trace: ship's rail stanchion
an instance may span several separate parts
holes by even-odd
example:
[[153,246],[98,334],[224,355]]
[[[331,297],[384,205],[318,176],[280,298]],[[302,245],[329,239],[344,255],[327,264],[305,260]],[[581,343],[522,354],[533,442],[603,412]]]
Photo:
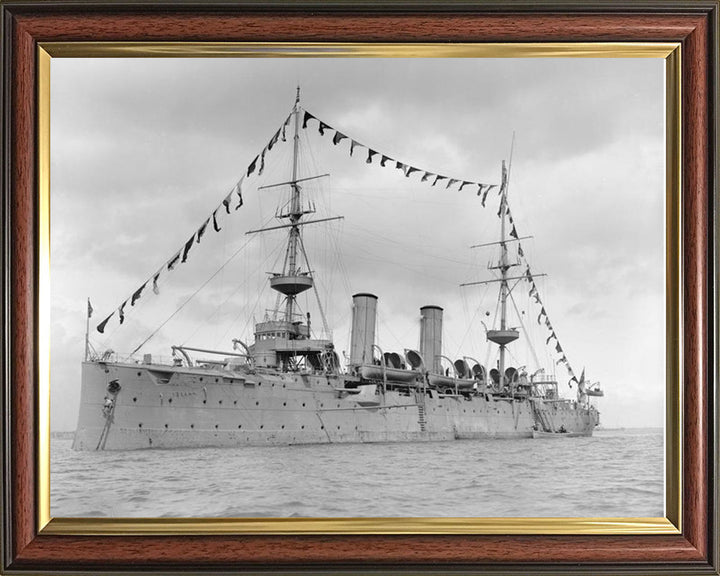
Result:
[[383,377],[382,394],[384,399],[387,388],[387,380],[386,361],[384,353],[380,347],[376,343],[371,346],[378,351],[380,355],[380,360],[382,369]]

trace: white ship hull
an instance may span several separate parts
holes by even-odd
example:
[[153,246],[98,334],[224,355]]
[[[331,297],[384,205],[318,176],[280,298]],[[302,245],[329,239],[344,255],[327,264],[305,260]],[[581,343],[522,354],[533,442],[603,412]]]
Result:
[[[123,450],[127,449],[290,445],[294,444],[434,441],[461,439],[532,438],[539,408],[528,400],[500,398],[483,394],[443,395],[432,389],[388,390],[384,395],[376,394],[373,384],[360,388],[362,393],[344,389],[345,383],[360,384],[359,378],[343,375],[322,375],[239,369],[234,371],[146,364],[87,362],[83,364],[81,407],[73,447],[77,450]],[[598,422],[598,411],[571,404],[549,403],[540,407],[559,429],[590,435]],[[109,383],[116,379],[120,386],[109,415],[106,407]]]

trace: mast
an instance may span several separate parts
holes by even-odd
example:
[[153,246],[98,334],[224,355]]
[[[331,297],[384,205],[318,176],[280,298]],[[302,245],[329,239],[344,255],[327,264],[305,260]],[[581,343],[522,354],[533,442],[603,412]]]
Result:
[[[301,235],[301,226],[339,219],[343,217],[333,217],[310,220],[303,220],[303,215],[315,213],[314,206],[303,207],[301,194],[302,188],[299,183],[329,176],[325,174],[302,178],[298,178],[300,114],[300,89],[298,85],[292,114],[294,118],[292,179],[288,182],[284,182],[260,187],[267,188],[290,185],[291,189],[290,201],[287,211],[275,215],[279,219],[287,219],[290,223],[277,226],[273,226],[246,232],[251,234],[284,228],[289,228],[289,231],[282,273],[274,273],[270,281],[270,287],[285,297],[284,323],[293,324],[296,311],[296,295],[315,287],[307,255],[304,248]],[[327,325],[319,298],[318,303],[324,327]],[[303,257],[307,270],[301,271]],[[274,313],[278,312],[279,300]],[[306,329],[309,336],[309,323]]]
[[506,234],[507,226],[507,200],[509,177],[504,160],[502,166],[502,177],[500,211],[501,221],[500,239],[498,243],[500,247],[500,257],[497,266],[492,267],[500,271],[500,278],[493,281],[500,282],[500,327],[496,330],[487,330],[487,337],[489,341],[496,343],[499,347],[499,387],[502,392],[506,383],[506,346],[519,338],[519,332],[515,329],[507,327],[507,301],[510,294],[509,281],[516,279],[508,276],[509,269],[516,264],[510,264],[508,257],[508,243],[513,242],[512,238],[508,239]]
[[[255,346],[273,354],[267,357],[255,358],[269,366],[276,366],[275,358],[286,368],[293,363],[293,356],[325,353],[324,340],[312,340],[310,314],[300,315],[296,296],[313,288],[323,327],[328,332],[326,319],[313,277],[311,268],[301,233],[301,226],[340,219],[340,216],[307,220],[303,216],[316,213],[314,205],[310,200],[303,206],[302,187],[305,182],[329,176],[329,174],[299,177],[299,156],[301,119],[300,90],[298,85],[294,105],[290,115],[283,126],[287,126],[290,120],[294,120],[293,141],[292,178],[288,181],[266,185],[257,189],[263,189],[290,186],[290,200],[276,212],[275,217],[288,223],[247,231],[246,235],[287,228],[288,232],[285,256],[281,272],[271,272],[270,286],[278,295],[271,317],[255,325]],[[289,349],[284,343],[279,349],[277,343],[286,340],[305,340],[309,344],[302,351]],[[284,307],[281,311],[281,300],[284,296]]]
[[[289,217],[291,226],[290,227],[287,254],[287,267],[284,272],[289,276],[296,275],[298,271],[297,266],[297,261],[298,241],[300,233],[298,223],[302,216],[300,193],[300,188],[297,181],[298,158],[299,144],[299,116],[300,88],[298,85],[294,109],[293,163],[291,189],[291,199]],[[285,320],[291,323],[294,309],[296,294],[287,294],[285,314]]]
[[[500,324],[500,330],[505,331],[507,327],[507,308],[508,286],[507,275],[508,267],[508,252],[506,240],[506,213],[507,191],[507,181],[505,181],[501,198],[501,230],[500,243],[501,251],[499,265],[501,275],[500,290],[501,311]],[[505,379],[505,360],[506,346],[504,343],[499,345],[499,359],[500,387],[503,388]],[[504,162],[503,164],[503,173],[505,173]]]

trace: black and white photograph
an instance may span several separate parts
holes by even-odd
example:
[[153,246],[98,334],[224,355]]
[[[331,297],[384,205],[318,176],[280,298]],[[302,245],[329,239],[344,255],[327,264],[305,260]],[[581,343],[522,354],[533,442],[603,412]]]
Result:
[[563,517],[642,518],[665,516],[666,284],[665,60],[661,58],[55,58],[51,64],[51,213],[50,510],[52,517],[151,518]]

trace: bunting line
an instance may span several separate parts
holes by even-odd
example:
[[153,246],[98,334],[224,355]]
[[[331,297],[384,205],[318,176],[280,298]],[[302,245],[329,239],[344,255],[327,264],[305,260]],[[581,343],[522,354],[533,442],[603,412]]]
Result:
[[[96,326],[97,331],[103,334],[108,323],[117,311],[120,325],[125,322],[125,307],[129,300],[131,308],[142,297],[143,291],[148,284],[152,282],[152,292],[157,295],[160,293],[158,282],[162,275],[174,269],[178,263],[183,264],[187,262],[191,250],[195,243],[199,243],[204,235],[211,220],[215,233],[220,232],[222,229],[218,223],[218,212],[224,209],[226,215],[231,215],[230,207],[233,202],[233,197],[236,196],[235,211],[243,206],[242,188],[244,180],[254,173],[261,175],[264,169],[266,154],[280,141],[286,142],[286,129],[292,117],[292,111],[273,135],[260,154],[256,155],[243,173],[240,179],[224,197],[221,203],[217,206],[179,250],[133,292],[130,298],[126,298],[121,305]],[[340,135],[338,142],[346,136]],[[307,120],[305,116],[303,128]]]
[[[549,345],[551,341],[555,341],[554,351],[557,355],[556,365],[563,365],[567,371],[570,378],[567,385],[572,389],[572,382],[578,384],[584,380],[584,373],[579,381],[565,353],[563,348],[545,308],[542,300],[529,264],[526,258],[521,244],[518,240],[518,259],[521,259],[525,264],[525,271],[524,276],[530,286],[528,294],[540,308],[540,312],[537,318],[538,325],[545,325],[549,334],[546,340],[546,345]],[[509,207],[506,201],[501,203],[501,208],[497,215],[501,217],[503,208],[508,216],[511,227],[510,236],[517,239],[519,236],[515,222]],[[507,172],[503,161],[501,192],[507,184]]]
[[477,195],[482,197],[481,203],[484,208],[488,192],[499,185],[489,184],[468,180],[453,178],[435,173],[400,161],[388,155],[371,148],[346,135],[347,134],[338,130],[305,109],[301,108],[303,112],[303,117],[301,125],[302,129],[308,129],[310,120],[317,122],[318,132],[322,138],[328,132],[333,134],[332,139],[333,145],[337,145],[344,139],[350,140],[349,155],[352,157],[356,148],[360,147],[369,151],[366,160],[366,164],[374,164],[373,159],[376,155],[380,155],[379,165],[384,168],[390,166],[394,163],[396,169],[401,170],[408,179],[416,172],[422,175],[419,182],[427,182],[433,177],[432,186],[436,185],[440,180],[447,180],[445,190],[457,186],[457,191],[462,191],[466,186],[477,190]]

